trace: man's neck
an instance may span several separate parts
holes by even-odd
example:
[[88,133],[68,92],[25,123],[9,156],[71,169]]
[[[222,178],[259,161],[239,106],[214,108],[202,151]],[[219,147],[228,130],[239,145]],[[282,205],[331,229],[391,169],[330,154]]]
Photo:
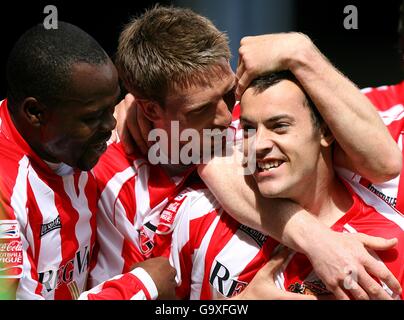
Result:
[[304,195],[301,198],[293,200],[298,203],[307,211],[318,218],[321,222],[330,227],[338,221],[351,207],[353,203],[352,197],[347,189],[340,179],[334,174],[329,179],[325,179],[320,182],[317,179],[317,184],[312,188],[308,188]]

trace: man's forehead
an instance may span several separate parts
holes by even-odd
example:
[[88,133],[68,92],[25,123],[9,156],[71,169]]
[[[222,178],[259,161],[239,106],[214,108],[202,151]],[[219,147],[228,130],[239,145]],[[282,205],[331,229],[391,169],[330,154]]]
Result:
[[197,81],[187,86],[175,86],[167,95],[166,100],[168,104],[172,103],[181,104],[196,104],[209,101],[218,99],[230,90],[232,89],[235,84],[236,79],[234,74],[229,68],[229,70],[220,74],[211,73],[210,75],[209,81],[206,82],[202,81]]

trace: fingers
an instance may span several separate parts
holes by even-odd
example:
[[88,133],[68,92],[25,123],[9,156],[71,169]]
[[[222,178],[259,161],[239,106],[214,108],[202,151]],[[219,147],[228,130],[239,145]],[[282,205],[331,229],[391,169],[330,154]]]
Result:
[[[351,294],[355,300],[369,300],[370,298],[366,291],[359,285],[358,281],[359,275],[355,274],[350,274],[344,279],[343,284],[343,288],[351,293]],[[368,276],[365,270],[364,269],[361,273],[361,277],[363,281],[367,275]],[[368,281],[368,279],[365,280]]]
[[[236,100],[240,101],[241,97],[241,96],[244,91],[245,90],[244,85],[240,80],[244,74],[245,72],[245,66],[243,62],[241,61],[238,66],[236,73],[236,79],[237,83],[236,84],[236,88],[235,92]],[[240,58],[239,59],[240,61]]]
[[[138,106],[138,110],[137,114],[138,116],[137,120],[142,138],[144,142],[148,149],[152,144],[148,139],[149,134],[152,129],[153,128],[151,123],[147,118],[144,113],[142,108]],[[146,154],[147,150],[145,152],[141,151]]]
[[249,71],[244,71],[240,78],[238,78],[238,80],[235,95],[236,95],[236,99],[240,101],[241,99],[241,97],[255,76],[254,74],[247,72]]
[[[399,282],[392,273],[386,266],[385,264],[379,261],[372,257],[365,263],[365,267],[368,272],[386,284],[395,295],[401,295],[402,291],[401,286]],[[385,297],[385,290],[374,280],[369,276],[367,278],[363,277],[366,281],[363,286],[365,289],[369,287],[369,293],[372,299],[376,299],[380,296],[381,297]],[[377,284],[377,288],[373,285],[376,283]],[[370,281],[368,278],[370,278],[374,281]],[[383,293],[380,292],[383,291]]]
[[332,291],[334,295],[337,300],[350,300],[348,295],[339,287],[337,287],[332,290],[330,291]]
[[126,93],[124,100],[125,100],[125,104],[128,106],[130,106],[135,103],[135,98],[132,94],[128,93],[127,95]]
[[[130,139],[125,139],[124,144],[125,150],[132,149],[132,153],[134,150],[134,144],[138,147],[143,154],[147,154],[148,149],[147,144],[144,140],[140,128],[138,121],[138,114],[141,108],[136,104],[128,110],[127,119],[127,124],[128,134],[130,135]],[[125,142],[131,143],[131,145],[127,145]]]
[[[369,299],[374,300],[392,300],[392,296],[385,291],[384,288],[365,271],[359,275],[359,285],[366,291],[369,298]],[[359,297],[356,299],[360,299]]]
[[386,250],[391,248],[395,246],[398,242],[397,238],[390,239],[386,239],[379,237],[375,237],[360,233],[358,234],[353,235],[358,238],[367,248],[375,250]]
[[283,247],[277,254],[270,258],[269,262],[260,269],[263,270],[270,275],[269,279],[273,279],[274,274],[280,269],[288,257],[290,252],[288,248],[287,247]]

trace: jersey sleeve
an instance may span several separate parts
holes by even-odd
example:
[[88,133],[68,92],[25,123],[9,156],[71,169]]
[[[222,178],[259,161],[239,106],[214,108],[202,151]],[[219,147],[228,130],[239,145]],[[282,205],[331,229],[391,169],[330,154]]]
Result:
[[212,218],[216,216],[215,209],[219,207],[219,203],[210,192],[205,185],[193,185],[193,189],[188,188],[187,199],[181,206],[181,212],[177,213],[179,217],[173,232],[172,237],[170,257],[170,262],[176,270],[176,276],[177,286],[176,293],[178,298],[183,299],[191,299],[192,279],[195,273],[194,264],[194,259],[197,251],[200,247],[200,243],[206,234],[206,232],[212,221]]
[[125,274],[117,276],[98,285],[92,289],[81,294],[78,300],[155,300],[158,296],[157,288],[153,280],[147,272],[142,268],[139,267]]

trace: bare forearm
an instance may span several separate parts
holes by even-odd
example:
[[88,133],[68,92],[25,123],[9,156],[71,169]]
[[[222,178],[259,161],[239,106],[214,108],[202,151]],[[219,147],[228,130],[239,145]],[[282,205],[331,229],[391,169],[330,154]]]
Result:
[[325,121],[333,133],[341,149],[342,155],[337,155],[338,165],[351,165],[355,171],[373,182],[380,182],[389,180],[398,175],[401,169],[401,153],[372,104],[358,89],[353,83],[339,72],[317,49],[308,39],[306,46],[289,61],[290,68],[311,98],[322,115]]
[[[244,176],[236,164],[230,165],[228,159],[222,158],[216,158],[208,164],[199,167],[198,171],[201,177],[226,211],[235,219],[241,223],[268,235],[295,250],[301,252],[306,253],[312,241],[318,238],[324,232],[329,232],[327,228],[321,224],[318,220],[294,202],[286,199],[273,199],[265,198],[260,194],[256,184],[251,176]],[[311,229],[309,236],[306,231]]]

